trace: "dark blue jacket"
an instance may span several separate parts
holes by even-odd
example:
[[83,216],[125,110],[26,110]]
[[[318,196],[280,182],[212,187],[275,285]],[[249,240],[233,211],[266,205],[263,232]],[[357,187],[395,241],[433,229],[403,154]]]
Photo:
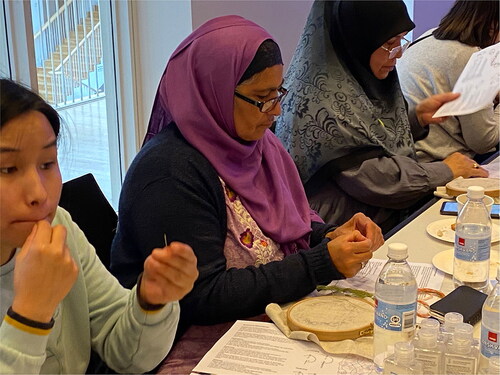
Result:
[[[311,248],[289,256],[282,261],[272,262],[258,267],[250,266],[243,269],[233,268],[226,270],[226,261],[223,250],[227,232],[227,217],[224,193],[216,171],[204,156],[190,145],[182,136],[176,125],[172,123],[164,129],[145,145],[134,160],[126,176],[122,190],[119,205],[119,222],[116,236],[113,242],[111,256],[111,270],[125,287],[132,287],[143,268],[144,261],[153,249],[164,246],[164,233],[170,241],[179,241],[190,245],[197,256],[199,276],[192,291],[181,302],[181,325],[185,327],[190,324],[210,324],[246,318],[263,313],[266,305],[272,302],[283,303],[296,300],[313,291],[318,284],[328,284],[331,280],[344,278],[331,262],[324,235],[334,227],[321,223],[312,223]],[[286,225],[285,217],[282,225]]]

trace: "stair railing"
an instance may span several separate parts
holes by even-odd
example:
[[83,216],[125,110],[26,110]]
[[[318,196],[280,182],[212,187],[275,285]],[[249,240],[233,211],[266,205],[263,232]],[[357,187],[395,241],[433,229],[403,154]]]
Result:
[[[73,95],[75,88],[82,87],[81,81],[89,76],[89,71],[94,68],[97,63],[90,58],[96,54],[91,47],[90,42],[94,47],[98,46],[99,59],[102,55],[102,51],[99,20],[95,21],[93,12],[96,8],[92,5],[92,0],[64,0],[63,5],[50,16],[46,15],[43,19],[48,19],[38,32],[34,34],[35,44],[39,49],[45,49],[49,56],[42,65],[41,72],[45,78],[39,87],[40,91],[45,93],[46,99],[56,106],[69,105],[67,97]],[[48,14],[49,10],[49,1],[46,0],[45,7],[41,0],[39,4]],[[90,13],[90,30],[87,30],[88,15]],[[72,44],[71,34],[74,33],[76,44]],[[83,98],[83,93],[81,89],[79,97]],[[39,11],[39,19],[42,20],[42,16]],[[55,3],[50,1],[51,5]]]
[[[78,43],[78,44],[62,62],[56,69],[63,72],[63,76],[72,82],[72,88],[80,88],[80,98],[87,96],[84,92],[84,87],[88,87],[88,99],[93,94],[99,95],[98,89],[93,89],[90,80],[90,74],[100,62],[102,55],[102,44],[100,30],[100,22],[97,22],[92,28]],[[99,82],[97,81],[95,86],[99,87]],[[68,97],[73,92],[67,92]],[[75,66],[79,67],[76,69],[72,68]]]

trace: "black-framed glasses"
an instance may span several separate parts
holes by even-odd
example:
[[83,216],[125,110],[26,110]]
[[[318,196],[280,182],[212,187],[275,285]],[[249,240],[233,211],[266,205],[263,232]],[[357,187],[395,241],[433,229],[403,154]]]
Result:
[[410,43],[410,41],[403,37],[400,42],[401,44],[391,49],[389,49],[383,46],[379,47],[388,52],[389,52],[389,59],[392,59],[401,52],[401,54],[405,52],[405,51],[408,47]]
[[234,93],[235,96],[259,108],[260,112],[265,113],[272,111],[275,107],[277,103],[281,102],[288,92],[284,87],[281,87],[276,90],[279,92],[279,95],[276,97],[263,102],[254,100],[243,95],[236,91]]

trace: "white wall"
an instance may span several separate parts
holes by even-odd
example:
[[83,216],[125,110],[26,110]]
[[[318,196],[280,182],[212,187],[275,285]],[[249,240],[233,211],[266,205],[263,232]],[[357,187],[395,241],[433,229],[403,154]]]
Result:
[[[132,2],[130,15],[132,46],[131,54],[134,60],[135,72],[135,113],[136,123],[135,145],[138,151],[145,134],[158,84],[168,59],[175,48],[192,30],[208,20],[218,16],[233,14],[240,15],[257,23],[267,29],[280,45],[285,65],[289,63],[301,34],[313,0],[288,1],[272,0],[261,1],[257,0],[248,1],[232,0],[145,0]],[[124,164],[127,169],[130,160]]]
[[136,93],[136,99],[137,111],[136,116],[138,123],[136,128],[138,129],[137,139],[139,147],[145,134],[158,84],[169,57],[181,41],[192,31],[191,8],[191,1],[181,0],[147,0],[143,1],[132,1],[131,23],[132,27],[133,49],[132,53],[135,65]]
[[[407,8],[408,13],[411,19],[414,20],[414,0],[404,0],[404,2]],[[407,34],[406,39],[413,41],[413,31],[411,31]]]

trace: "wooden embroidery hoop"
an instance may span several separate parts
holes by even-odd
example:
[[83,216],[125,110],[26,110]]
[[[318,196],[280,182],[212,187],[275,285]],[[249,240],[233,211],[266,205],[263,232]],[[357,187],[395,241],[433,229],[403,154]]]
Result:
[[485,195],[488,195],[492,197],[498,197],[500,194],[500,179],[496,178],[458,178],[451,181],[446,184],[446,194],[453,196],[457,196],[461,194],[466,193],[469,186],[482,186],[485,191]]
[[[339,341],[349,339],[353,339],[372,334],[373,330],[374,305],[365,299],[347,296],[328,295],[324,296],[310,298],[297,302],[288,309],[287,314],[287,321],[289,328],[293,331],[304,331],[313,333],[322,341]],[[339,321],[339,316],[343,312],[347,311],[347,307],[350,307],[348,321]]]

